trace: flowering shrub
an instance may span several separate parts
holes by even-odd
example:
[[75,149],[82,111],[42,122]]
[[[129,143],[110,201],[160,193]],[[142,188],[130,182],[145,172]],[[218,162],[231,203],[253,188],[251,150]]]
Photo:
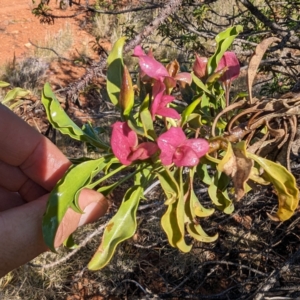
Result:
[[[192,244],[187,243],[185,237],[187,233],[196,240],[204,242],[213,242],[218,238],[218,234],[209,236],[201,226],[201,219],[211,216],[216,208],[228,214],[234,210],[234,201],[238,201],[252,188],[247,183],[251,181],[260,184],[273,184],[279,199],[278,212],[271,218],[283,221],[291,217],[298,204],[298,190],[293,176],[282,166],[259,156],[247,150],[250,143],[243,139],[246,133],[241,124],[237,124],[229,133],[226,128],[236,111],[229,110],[231,82],[238,77],[240,68],[235,53],[226,51],[242,28],[238,26],[227,29],[216,37],[217,47],[212,57],[207,58],[196,55],[192,73],[180,72],[179,62],[174,61],[165,66],[154,58],[152,51],[144,52],[141,46],[134,48],[133,55],[138,59],[140,70],[140,86],[134,90],[129,71],[123,62],[122,51],[125,41],[124,37],[117,41],[108,57],[107,90],[111,101],[120,111],[121,120],[113,123],[110,144],[105,143],[90,124],[86,124],[82,129],[75,125],[62,110],[48,84],[45,85],[42,98],[49,120],[54,127],[75,139],[86,142],[103,153],[99,159],[83,159],[80,163],[74,164],[51,192],[43,222],[44,239],[49,247],[54,251],[54,240],[57,229],[66,211],[70,207],[79,212],[78,195],[82,188],[96,188],[105,195],[109,195],[113,190],[125,181],[132,180],[132,185],[127,191],[117,212],[105,229],[100,246],[89,264],[89,268],[93,270],[103,268],[109,261],[119,243],[133,236],[136,230],[136,211],[147,187],[158,179],[165,194],[165,202],[166,210],[161,220],[161,225],[167,236],[170,245],[184,252],[190,251]],[[194,182],[195,176],[208,186],[208,193],[212,201],[211,207],[203,207],[194,190]],[[113,184],[107,185],[106,180],[119,172],[124,172],[124,176]],[[173,91],[180,92],[180,96],[176,100]]]

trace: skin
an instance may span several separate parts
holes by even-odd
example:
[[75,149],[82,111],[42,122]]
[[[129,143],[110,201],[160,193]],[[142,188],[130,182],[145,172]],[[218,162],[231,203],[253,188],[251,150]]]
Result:
[[[43,252],[48,250],[43,240],[42,231],[42,218],[45,211],[49,193],[71,164],[57,147],[5,107],[0,104],[0,242],[0,278],[16,267],[21,266]],[[69,208],[59,228],[55,240],[56,248],[79,226],[94,221],[105,214],[109,205],[104,196],[94,191],[85,189],[80,193],[79,204],[84,213],[82,216]]]

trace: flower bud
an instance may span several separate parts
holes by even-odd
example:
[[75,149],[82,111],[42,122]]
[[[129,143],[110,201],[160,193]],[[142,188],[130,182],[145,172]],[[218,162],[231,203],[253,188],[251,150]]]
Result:
[[126,66],[124,65],[123,75],[122,80],[121,88],[119,96],[119,105],[121,109],[124,116],[129,116],[131,110],[134,104],[134,92],[131,77],[129,72]]
[[207,66],[208,59],[205,57],[201,57],[196,54],[196,59],[193,66],[193,70],[195,74],[198,78],[202,78],[206,76],[207,74],[206,68]]
[[240,65],[238,60],[234,52],[225,52],[219,63],[216,71],[222,70],[223,68],[227,67],[227,69],[221,78],[219,79],[221,82],[232,81],[238,77],[240,72]]

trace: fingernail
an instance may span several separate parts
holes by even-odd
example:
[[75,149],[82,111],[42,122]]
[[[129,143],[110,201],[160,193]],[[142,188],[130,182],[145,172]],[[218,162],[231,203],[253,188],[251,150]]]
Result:
[[81,226],[85,224],[90,223],[95,221],[104,215],[107,209],[107,202],[102,200],[103,201],[93,202],[87,205],[84,209],[84,214],[82,214],[79,221],[78,226]]

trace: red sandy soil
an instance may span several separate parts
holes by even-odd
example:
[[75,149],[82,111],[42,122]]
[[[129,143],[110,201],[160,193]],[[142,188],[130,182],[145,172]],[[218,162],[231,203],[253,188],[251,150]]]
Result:
[[[29,39],[34,43],[45,40],[45,36],[49,33],[54,35],[56,33],[65,26],[66,22],[69,23],[74,33],[75,44],[79,45],[86,41],[94,40],[94,38],[85,30],[80,27],[80,20],[84,19],[84,14],[74,18],[62,19],[56,19],[53,25],[41,23],[39,19],[32,14],[32,10],[34,7],[31,0],[1,0],[0,17],[0,65],[13,59],[14,55],[19,59],[31,55],[34,47],[30,44]],[[50,5],[53,10],[52,13],[58,15],[70,15],[74,13],[77,7],[75,5],[65,11],[59,10],[56,1],[51,1]]]
[[[81,14],[73,18],[59,18],[55,19],[53,24],[41,23],[39,18],[32,14],[32,10],[35,6],[32,4],[32,0],[0,0],[0,67],[12,62],[15,56],[17,62],[26,57],[33,56],[35,47],[30,41],[35,44],[44,44],[47,35],[55,36],[68,23],[73,34],[73,45],[68,53],[60,53],[63,57],[74,59],[83,47],[88,47],[88,55],[97,60],[99,56],[91,49],[90,42],[95,42],[95,38],[87,31],[90,25],[87,14]],[[47,72],[47,80],[52,86],[54,90],[64,87],[82,77],[86,71],[85,67],[77,65],[69,61],[56,59],[51,63]],[[74,5],[66,10],[59,9],[59,1],[52,0],[48,3],[52,10],[49,12],[55,15],[66,16],[75,14],[78,10],[78,5]],[[110,46],[108,42],[103,41],[100,45],[108,51]],[[82,104],[87,104],[84,98]],[[36,6],[40,0],[36,0]],[[82,26],[83,23],[87,25]]]
[[[93,52],[89,45],[96,40],[88,31],[88,26],[82,26],[82,24],[90,24],[86,18],[88,18],[86,14],[81,14],[73,18],[59,18],[55,19],[53,24],[40,23],[40,19],[32,14],[32,9],[35,7],[31,0],[0,0],[0,67],[7,63],[12,62],[15,56],[17,61],[33,55],[35,46],[30,43],[30,41],[35,44],[43,44],[47,35],[55,36],[67,23],[70,27],[73,34],[73,45],[71,50],[67,53],[60,53],[63,57],[70,58],[78,57],[78,52],[85,47],[89,46],[89,54],[93,59],[97,59],[97,54]],[[85,74],[85,68],[79,67],[67,61],[63,60],[59,61],[55,60],[50,66],[47,79],[52,85],[54,89],[64,87],[79,78]],[[59,9],[59,1],[51,0],[48,5],[53,10],[49,12],[55,15],[66,16],[75,14],[78,10],[78,5],[74,5],[66,10]],[[104,41],[100,44],[106,50],[110,50],[110,45]],[[40,0],[36,0],[36,6]]]

